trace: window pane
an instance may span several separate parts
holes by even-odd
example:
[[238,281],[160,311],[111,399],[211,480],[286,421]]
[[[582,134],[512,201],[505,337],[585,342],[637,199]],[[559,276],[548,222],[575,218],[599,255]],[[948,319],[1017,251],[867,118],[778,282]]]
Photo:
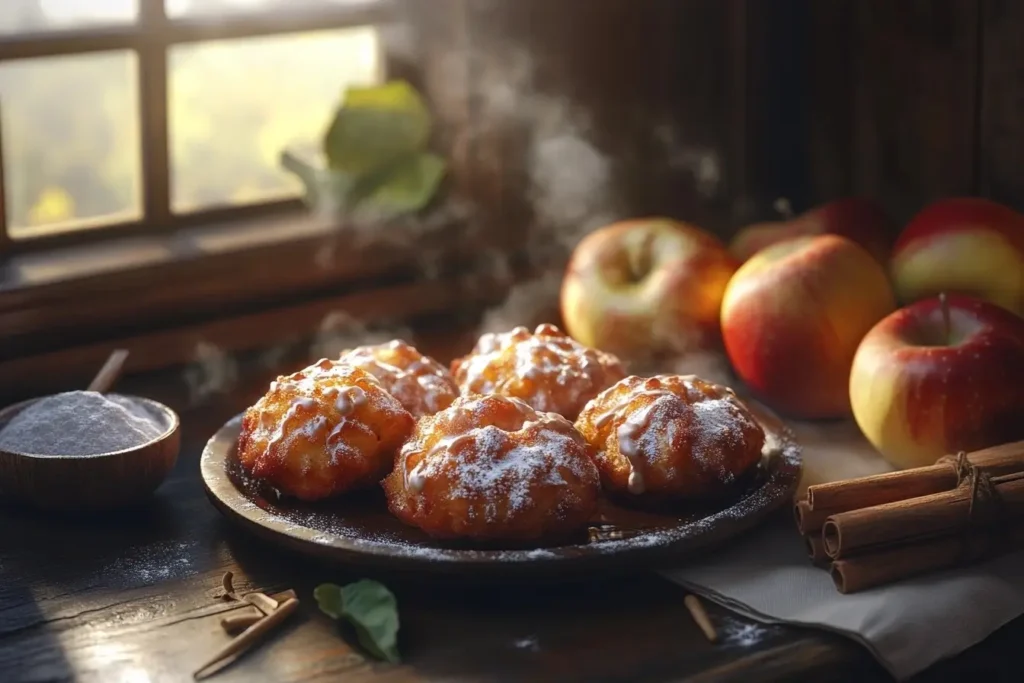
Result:
[[173,18],[248,13],[266,11],[275,11],[314,6],[358,6],[374,4],[380,0],[165,0],[165,6],[168,16]]
[[13,34],[86,27],[92,25],[106,25],[132,22],[136,19],[138,11],[138,0],[0,0],[0,34]]
[[317,148],[345,86],[379,81],[380,69],[376,30],[368,27],[177,46],[172,49],[170,59],[170,129],[172,164],[172,203],[175,211],[187,211],[219,205],[251,203],[300,194],[302,184],[279,168],[280,153],[287,148],[306,153]]
[[0,96],[7,215],[10,235],[14,238],[134,219],[140,216],[140,143],[138,113],[137,66],[134,52],[120,51],[77,56],[20,60],[0,64]]

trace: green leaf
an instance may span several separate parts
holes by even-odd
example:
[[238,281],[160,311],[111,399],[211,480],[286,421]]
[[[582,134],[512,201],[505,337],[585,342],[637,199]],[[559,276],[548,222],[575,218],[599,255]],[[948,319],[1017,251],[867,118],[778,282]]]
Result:
[[397,645],[399,622],[396,599],[389,589],[378,582],[364,579],[341,587],[334,584],[320,584],[314,591],[314,596],[322,612],[335,619],[348,621],[355,629],[359,642],[366,651],[378,658],[393,663],[400,661]]
[[381,86],[348,88],[343,103],[329,127],[324,140],[324,151],[329,167],[359,177],[374,173],[393,164],[401,158],[424,150],[428,142],[432,120],[426,105],[413,87],[405,81],[393,81]]
[[335,584],[321,584],[314,589],[314,597],[321,611],[334,619],[342,619],[344,612],[344,605],[341,587]]
[[382,218],[409,213],[415,213],[428,205],[440,187],[446,171],[446,164],[443,158],[430,152],[406,157],[383,172],[355,185],[350,198],[357,210]]
[[284,151],[280,159],[281,166],[298,177],[305,187],[305,201],[309,207],[330,210],[346,210],[350,204],[356,184],[352,177],[346,174],[330,170],[314,164],[289,151]]

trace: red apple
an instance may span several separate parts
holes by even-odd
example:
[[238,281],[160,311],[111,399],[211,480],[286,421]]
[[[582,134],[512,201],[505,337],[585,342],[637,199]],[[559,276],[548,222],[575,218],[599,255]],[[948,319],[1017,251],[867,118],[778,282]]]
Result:
[[693,225],[664,218],[646,218],[618,222],[589,234],[576,247],[565,272],[561,292],[561,313],[567,332],[581,343],[629,358],[645,357],[662,352],[683,352],[720,346],[719,313],[723,293],[738,265],[718,239]]
[[986,199],[976,198],[949,198],[934,203],[919,212],[905,228],[894,247],[891,268],[892,279],[899,299],[905,303],[936,296],[941,292],[970,295],[999,305],[1020,315],[1024,315],[1024,215],[1010,208]]
[[1024,320],[990,303],[971,297],[952,295],[944,307],[941,298],[926,299],[900,309],[882,320],[866,335],[857,352],[850,377],[850,396],[855,418],[864,435],[886,459],[899,468],[930,465],[943,455],[983,448],[1024,438]]
[[736,373],[760,399],[781,412],[797,418],[825,418],[849,414],[849,373],[856,350],[865,333],[879,320],[895,309],[894,297],[882,266],[864,249],[848,239],[833,235],[797,238],[766,247],[741,266],[729,284],[722,305],[721,322],[725,348]]
[[881,263],[887,263],[893,230],[891,219],[876,205],[865,198],[852,197],[832,201],[795,217],[780,221],[755,224],[740,231],[730,243],[730,252],[742,262],[747,260],[755,253],[766,247],[795,237],[830,234],[848,238],[863,247]]

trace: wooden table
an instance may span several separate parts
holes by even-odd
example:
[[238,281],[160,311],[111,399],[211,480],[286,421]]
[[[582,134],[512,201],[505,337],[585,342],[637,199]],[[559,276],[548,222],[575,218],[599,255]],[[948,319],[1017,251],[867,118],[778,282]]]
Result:
[[[230,392],[190,407],[181,373],[128,379],[118,389],[161,399],[179,411],[183,422],[183,447],[176,470],[146,507],[91,517],[46,515],[19,509],[0,508],[0,682],[91,681],[106,683],[157,683],[191,680],[191,672],[227,639],[218,622],[231,605],[214,599],[224,571],[234,571],[238,590],[296,590],[302,602],[300,614],[262,646],[210,680],[245,683],[316,681],[710,681],[885,681],[887,676],[860,647],[838,636],[794,628],[761,626],[708,606],[724,640],[715,646],[705,640],[684,607],[682,589],[652,574],[559,585],[476,585],[376,576],[394,590],[400,603],[402,666],[366,662],[348,643],[343,632],[316,609],[311,593],[315,584],[360,579],[337,568],[279,552],[233,527],[208,503],[198,476],[198,457],[208,436],[262,392],[270,371],[250,372]],[[1010,681],[1024,680],[1024,671],[1012,654],[1024,635],[1024,622],[1017,620],[981,645],[919,677],[920,681],[961,680],[967,676]]]

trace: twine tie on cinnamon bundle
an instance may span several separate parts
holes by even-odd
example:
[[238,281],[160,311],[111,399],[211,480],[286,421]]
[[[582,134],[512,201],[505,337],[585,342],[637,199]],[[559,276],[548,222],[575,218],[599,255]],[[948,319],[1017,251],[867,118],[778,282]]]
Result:
[[957,487],[970,486],[969,527],[978,524],[986,524],[995,521],[1001,517],[1002,509],[1002,500],[991,476],[969,461],[965,451],[961,451],[956,455],[955,467],[958,479]]

